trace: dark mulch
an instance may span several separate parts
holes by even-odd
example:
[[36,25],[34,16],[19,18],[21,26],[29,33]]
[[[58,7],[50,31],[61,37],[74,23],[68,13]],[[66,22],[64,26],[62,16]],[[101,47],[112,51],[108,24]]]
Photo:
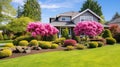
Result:
[[41,53],[54,51],[58,51],[65,50],[65,47],[59,47],[56,49],[48,49],[36,50],[32,50],[31,53],[13,53],[12,56],[4,58],[0,58],[0,60],[11,59],[9,58],[14,58],[18,57],[23,56],[34,54]]

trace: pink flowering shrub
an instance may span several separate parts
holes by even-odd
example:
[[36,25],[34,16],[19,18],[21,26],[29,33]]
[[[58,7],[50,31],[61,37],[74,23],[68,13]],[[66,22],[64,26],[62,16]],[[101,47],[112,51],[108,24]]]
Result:
[[84,22],[79,22],[74,29],[75,35],[80,36],[82,34],[90,36],[94,36],[98,35],[103,31],[103,27],[102,24],[98,23],[100,22],[90,21],[82,21]]
[[32,33],[32,36],[35,37],[38,35],[43,36],[51,36],[57,34],[59,32],[58,29],[53,26],[49,24],[45,24],[38,22],[34,23],[33,21],[33,23],[29,23],[27,27],[27,31]]
[[76,40],[70,39],[68,39],[64,41],[64,45],[62,45],[66,47],[67,46],[76,46],[77,44]]

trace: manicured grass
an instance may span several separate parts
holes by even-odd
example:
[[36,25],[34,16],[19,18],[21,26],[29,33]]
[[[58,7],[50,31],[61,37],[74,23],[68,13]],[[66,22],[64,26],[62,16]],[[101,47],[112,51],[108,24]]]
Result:
[[92,49],[81,50],[65,51],[59,51],[53,52],[43,53],[31,55],[21,57],[10,59],[4,60],[0,60],[0,66],[3,67],[119,67],[120,65],[120,44],[116,44],[118,45],[103,46],[105,47]]
[[0,40],[0,43],[12,43],[13,40]]

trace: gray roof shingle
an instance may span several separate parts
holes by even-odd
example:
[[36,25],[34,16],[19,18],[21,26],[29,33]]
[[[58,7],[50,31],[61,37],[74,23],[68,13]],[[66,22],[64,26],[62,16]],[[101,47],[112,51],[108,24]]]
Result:
[[77,15],[78,14],[80,13],[78,12],[71,11],[69,12],[65,12],[58,15],[56,16],[69,16],[73,17]]
[[117,18],[113,20],[110,21],[110,23],[120,23],[120,17],[118,18]]

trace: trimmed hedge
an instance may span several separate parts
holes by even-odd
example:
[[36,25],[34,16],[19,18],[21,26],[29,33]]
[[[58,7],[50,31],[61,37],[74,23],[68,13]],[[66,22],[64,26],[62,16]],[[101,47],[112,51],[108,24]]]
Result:
[[107,44],[112,45],[114,45],[116,42],[117,41],[113,38],[108,37],[107,39],[106,37],[106,40]]
[[40,47],[44,49],[48,49],[51,48],[52,42],[42,41],[40,41],[38,42]]
[[34,39],[33,37],[29,36],[19,36],[21,37],[17,37],[13,42],[14,45],[18,45],[19,43],[19,41],[23,40],[27,40],[29,42]]
[[85,46],[81,44],[79,44],[75,47],[80,50],[85,48]]
[[101,47],[105,44],[103,42],[98,42],[98,47]]
[[94,48],[98,47],[98,43],[96,42],[89,42],[88,45],[89,48]]
[[28,44],[29,44],[27,40],[23,40],[19,42],[19,46],[28,46]]
[[52,44],[51,47],[51,49],[55,49],[58,48],[58,44]]
[[58,44],[62,44],[63,46],[63,44],[66,39],[67,38],[62,37],[60,38],[59,38],[52,42]]
[[29,44],[31,46],[38,46],[38,41],[36,40],[31,40]]
[[67,46],[66,49],[68,51],[75,49],[74,48],[74,46]]
[[8,57],[12,55],[12,51],[8,49],[4,49],[0,51],[0,58]]

